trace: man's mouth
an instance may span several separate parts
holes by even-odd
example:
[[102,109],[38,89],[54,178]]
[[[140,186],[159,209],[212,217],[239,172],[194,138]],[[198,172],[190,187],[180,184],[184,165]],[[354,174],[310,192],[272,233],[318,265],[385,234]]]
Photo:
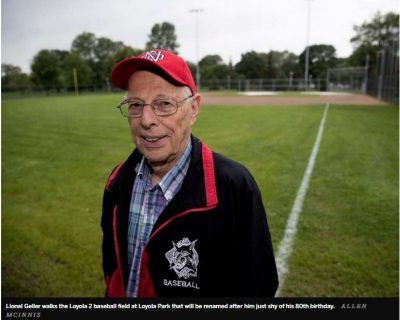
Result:
[[159,137],[143,137],[143,139],[149,142],[155,142],[160,140],[164,138],[166,136],[163,136]]
[[142,136],[142,138],[144,142],[144,146],[150,148],[155,148],[162,147],[164,144],[164,139],[168,136]]
[[149,142],[154,142],[159,140],[162,138],[155,138],[145,137],[145,140]]

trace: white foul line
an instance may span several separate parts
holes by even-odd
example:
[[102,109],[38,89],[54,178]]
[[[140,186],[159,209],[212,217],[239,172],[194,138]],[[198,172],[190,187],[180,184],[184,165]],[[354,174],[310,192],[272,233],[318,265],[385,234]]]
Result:
[[288,273],[288,260],[291,254],[294,241],[297,230],[297,224],[300,212],[302,211],[302,207],[312,173],[319,147],[322,138],[325,122],[330,104],[326,104],[324,113],[322,118],[320,124],[316,139],[309,159],[308,164],[295,200],[286,225],[283,238],[280,243],[276,260],[277,267],[279,278],[279,287],[276,296],[280,296],[280,292],[284,285],[285,280]]

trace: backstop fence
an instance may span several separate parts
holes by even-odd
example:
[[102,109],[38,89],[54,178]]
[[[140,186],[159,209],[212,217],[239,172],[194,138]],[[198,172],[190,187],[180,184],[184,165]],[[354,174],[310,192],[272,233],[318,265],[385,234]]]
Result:
[[246,79],[230,80],[229,78],[222,80],[205,80],[201,81],[201,90],[225,90],[248,91],[303,91],[307,90],[326,91],[326,79],[310,79],[307,88],[303,78],[274,79]]
[[327,70],[327,91],[343,91],[365,93],[367,92],[368,72],[368,66],[364,67],[351,67],[335,68],[331,68]]
[[399,104],[399,45],[397,41],[394,45],[388,45],[378,52],[376,59],[377,59],[376,70],[376,76],[368,80],[367,91],[368,94],[375,96],[380,99]]

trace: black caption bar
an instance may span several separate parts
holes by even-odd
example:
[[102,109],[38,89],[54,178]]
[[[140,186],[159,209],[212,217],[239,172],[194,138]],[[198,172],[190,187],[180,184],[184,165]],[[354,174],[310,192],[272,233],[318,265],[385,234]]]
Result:
[[295,319],[350,319],[354,320],[358,319],[375,318],[383,316],[386,320],[399,319],[399,298],[264,298],[243,298],[211,299],[207,298],[201,299],[190,298],[174,299],[127,299],[81,298],[2,298],[1,319],[71,319],[75,320],[84,319],[159,319],[163,317],[185,318],[194,316],[195,317],[211,319],[215,318],[220,320],[222,315],[230,319]]

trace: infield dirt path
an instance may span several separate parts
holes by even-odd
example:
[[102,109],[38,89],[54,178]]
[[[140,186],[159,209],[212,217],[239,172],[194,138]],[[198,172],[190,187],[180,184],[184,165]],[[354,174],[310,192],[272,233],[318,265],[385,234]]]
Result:
[[282,96],[243,96],[239,95],[233,96],[218,96],[220,95],[206,92],[201,94],[202,100],[202,104],[207,105],[319,105],[328,103],[332,104],[353,105],[374,105],[385,106],[387,103],[375,98],[366,95],[356,94],[339,95],[311,96],[288,97]]

